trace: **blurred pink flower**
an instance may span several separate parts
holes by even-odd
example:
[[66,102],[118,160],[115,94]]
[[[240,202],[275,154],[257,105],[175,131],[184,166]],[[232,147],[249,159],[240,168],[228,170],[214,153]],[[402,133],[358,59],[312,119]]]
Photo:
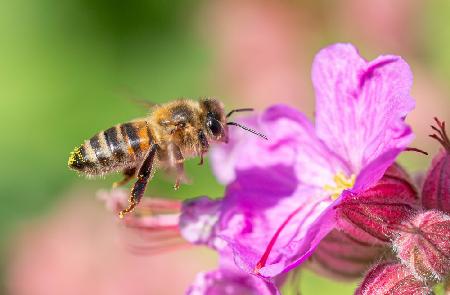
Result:
[[418,29],[417,20],[420,16],[423,9],[423,2],[415,0],[395,0],[397,1],[383,0],[374,1],[368,0],[345,0],[337,3],[336,10],[328,10],[330,18],[335,18],[338,22],[332,22],[341,33],[363,42],[374,48],[379,48],[384,51],[408,53],[415,50],[420,51],[420,41],[416,33]]
[[204,14],[205,23],[202,27],[215,50],[217,63],[214,75],[218,88],[224,92],[225,96],[236,102],[244,102],[253,107],[266,107],[275,101],[299,105],[304,109],[311,109],[313,105],[302,99],[309,96],[311,89],[308,84],[308,73],[301,70],[308,67],[307,50],[313,25],[309,22],[313,19],[308,13],[304,13],[300,10],[295,11],[295,5],[286,1],[256,0],[245,1],[225,0],[225,1],[209,1]]
[[25,225],[12,246],[7,284],[9,295],[57,295],[86,294],[98,295],[131,294],[135,295],[162,294],[182,294],[198,272],[212,267],[214,263],[213,254],[205,249],[187,248],[174,252],[162,252],[158,255],[144,256],[131,253],[121,242],[115,221],[118,217],[107,213],[93,198],[87,199],[81,197],[89,193],[75,193],[74,197],[60,205],[49,216]]

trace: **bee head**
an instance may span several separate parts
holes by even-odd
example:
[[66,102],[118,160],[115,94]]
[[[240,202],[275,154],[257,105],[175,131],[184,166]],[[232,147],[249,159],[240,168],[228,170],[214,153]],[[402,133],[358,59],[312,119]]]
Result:
[[225,115],[224,108],[222,103],[214,99],[205,99],[200,101],[201,107],[205,115],[205,128],[207,131],[207,136],[213,140],[228,143],[228,126],[236,126],[256,135],[266,140],[268,139],[265,135],[241,124],[234,122],[227,122],[227,120],[233,113],[237,112],[241,112],[254,111],[250,108],[233,109],[229,113]]
[[208,137],[214,141],[224,142],[228,142],[228,128],[225,115],[224,110],[223,104],[219,101],[214,99],[204,99],[200,101],[200,105],[204,115],[204,129],[205,127],[207,137]]

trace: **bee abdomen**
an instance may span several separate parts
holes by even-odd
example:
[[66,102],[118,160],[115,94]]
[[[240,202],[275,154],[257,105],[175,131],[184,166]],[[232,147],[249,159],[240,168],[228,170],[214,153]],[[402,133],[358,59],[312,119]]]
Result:
[[68,164],[70,168],[91,175],[97,175],[122,170],[128,167],[134,167],[142,161],[153,141],[153,137],[146,121],[137,121],[117,125],[99,133],[84,142],[84,144],[77,148],[71,153]]

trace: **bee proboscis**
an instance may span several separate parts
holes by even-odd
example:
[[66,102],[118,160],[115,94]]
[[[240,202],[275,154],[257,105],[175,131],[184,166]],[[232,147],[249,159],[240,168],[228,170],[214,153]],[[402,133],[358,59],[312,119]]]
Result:
[[235,122],[226,122],[233,112],[249,111],[253,109],[236,109],[225,114],[223,104],[215,99],[202,99],[198,101],[185,99],[179,99],[165,104],[152,106],[147,117],[114,126],[98,133],[86,141],[71,153],[68,162],[69,167],[83,174],[90,176],[102,175],[113,172],[122,172],[125,177],[114,185],[124,185],[134,178],[136,179],[131,191],[128,207],[122,210],[119,215],[121,217],[130,212],[138,205],[145,191],[147,184],[152,176],[152,169],[157,166],[175,172],[176,177],[174,188],[178,189],[180,182],[185,180],[184,167],[184,159],[200,156],[200,166],[203,162],[203,156],[208,150],[211,142],[228,143],[228,126],[237,126],[266,139],[264,135]]

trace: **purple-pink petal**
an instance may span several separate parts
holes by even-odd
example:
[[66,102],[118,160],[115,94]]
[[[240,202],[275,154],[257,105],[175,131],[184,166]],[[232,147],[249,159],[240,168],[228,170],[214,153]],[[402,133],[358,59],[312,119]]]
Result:
[[380,180],[388,168],[394,163],[396,158],[404,149],[391,149],[384,153],[364,167],[359,174],[356,179],[355,184],[352,191],[357,192],[362,192],[368,189],[377,183],[378,180]]
[[219,269],[208,272],[199,273],[192,284],[186,292],[187,295],[264,295],[276,295],[280,294],[276,286],[270,282],[266,282],[254,276],[248,274],[236,269],[219,268]]
[[[408,112],[414,108],[414,102],[410,95],[413,77],[409,66],[401,57],[389,55],[381,56],[370,62],[363,59],[359,54],[356,48],[349,44],[336,44],[323,49],[317,54],[313,64],[312,73],[312,78],[316,95],[316,130],[319,137],[326,142],[329,147],[346,160],[353,173],[357,174],[366,166],[380,157],[384,153],[392,151],[401,151],[412,141],[412,133],[409,127],[404,123],[404,119]],[[385,169],[393,162],[382,163]]]
[[326,146],[316,135],[312,123],[301,113],[296,109],[283,105],[274,105],[258,116],[250,117],[240,121],[247,126],[265,134],[269,140],[263,140],[259,137],[240,129],[229,129],[230,135],[230,140],[228,144],[215,146],[211,152],[212,165],[215,175],[222,183],[227,184],[233,181],[236,177],[236,171],[256,167],[262,168],[277,165],[282,165],[295,167],[297,177],[299,182],[309,186],[322,187],[326,184],[331,184],[333,176],[338,172],[350,173],[350,171],[342,159]]
[[221,205],[221,199],[213,200],[205,196],[204,196],[193,199],[184,201],[182,205],[181,213],[179,221],[180,232],[184,239],[193,244],[200,245],[208,245],[215,248],[214,242],[216,234],[215,229],[220,213]]
[[[295,172],[292,167],[280,166],[274,166],[263,169],[259,168],[237,171],[237,179],[229,185],[223,201],[223,209],[218,226],[218,236],[227,242],[235,254],[235,261],[242,270],[265,277],[273,277],[296,266],[306,259],[324,236],[332,229],[332,217],[334,213],[329,205],[333,202],[328,198],[321,198],[322,193],[316,189],[297,186],[295,179]],[[256,269],[272,238],[285,220],[297,207],[298,211],[286,225],[271,249],[266,261],[262,267]]]

